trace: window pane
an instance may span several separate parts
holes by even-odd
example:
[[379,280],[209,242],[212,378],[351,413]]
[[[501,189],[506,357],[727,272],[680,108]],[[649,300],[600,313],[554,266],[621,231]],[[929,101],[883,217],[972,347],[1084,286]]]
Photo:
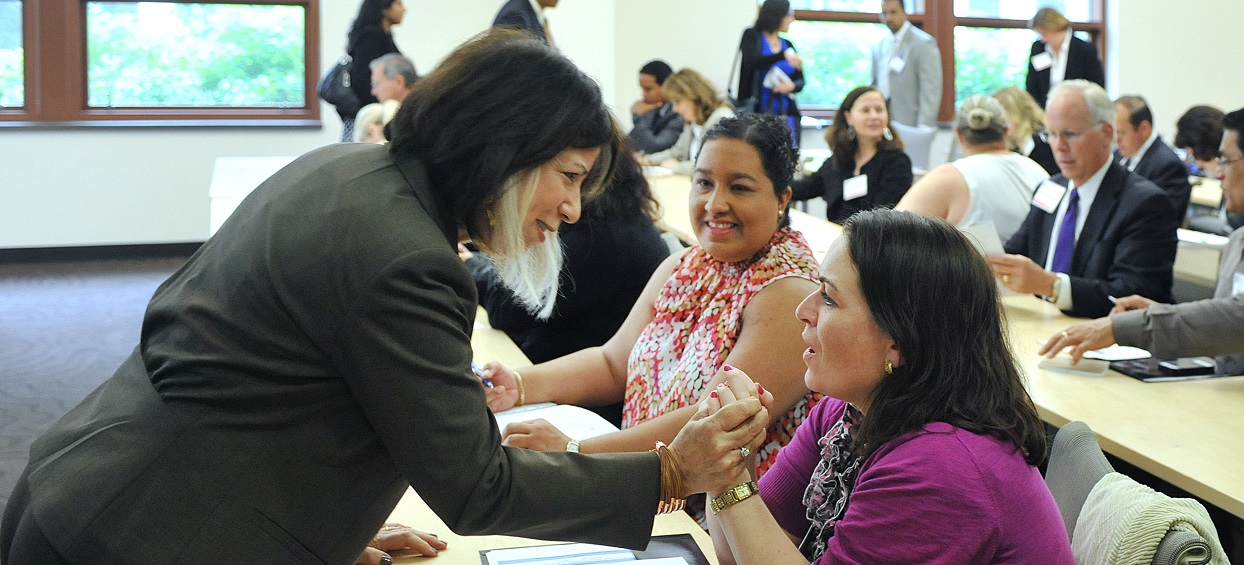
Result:
[[1056,9],[1073,22],[1085,22],[1092,21],[1092,4],[1098,0],[954,0],[954,12],[955,16],[1028,20],[1042,7],[1051,7]]
[[1001,29],[958,26],[954,30],[956,87],[956,109],[965,98],[975,94],[990,94],[1004,86],[1016,86],[1022,89],[1025,85],[1028,55],[1032,42],[1037,38],[1032,31],[1025,29]]
[[22,4],[21,0],[0,0],[0,107],[25,107],[24,94],[24,64]]
[[[832,11],[880,13],[880,0],[793,0],[791,3],[792,9],[799,10],[817,10]],[[910,0],[908,0],[904,3],[910,5]]]
[[887,30],[880,24],[802,21],[796,21],[791,24],[787,37],[793,42],[803,61],[805,87],[798,95],[798,102],[801,108],[819,107],[837,108],[847,93],[854,88],[871,83],[871,46],[880,41]]
[[152,2],[108,2],[92,1],[87,3],[88,103],[89,107],[209,107],[218,106],[269,107],[305,107],[304,7],[283,5],[184,4]]

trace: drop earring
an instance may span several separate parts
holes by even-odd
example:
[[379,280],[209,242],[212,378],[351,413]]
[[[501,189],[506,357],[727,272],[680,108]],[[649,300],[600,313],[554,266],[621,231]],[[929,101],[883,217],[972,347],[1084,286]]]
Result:
[[883,130],[883,135],[884,139],[888,141],[892,141],[894,137],[891,130],[888,126]]
[[885,366],[884,370],[887,375],[893,375],[893,366],[891,361],[887,359],[885,362]]
[[852,141],[856,140],[856,134],[855,130],[852,126],[848,125],[847,132],[848,139]]

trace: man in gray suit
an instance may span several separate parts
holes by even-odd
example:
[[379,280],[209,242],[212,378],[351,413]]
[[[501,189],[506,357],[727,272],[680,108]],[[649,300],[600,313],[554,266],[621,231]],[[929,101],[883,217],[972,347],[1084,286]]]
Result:
[[[1040,352],[1051,357],[1067,346],[1074,346],[1070,353],[1077,362],[1086,351],[1117,343],[1145,348],[1158,358],[1185,356],[1218,355],[1219,372],[1244,375],[1244,227],[1232,233],[1221,257],[1217,288],[1213,298],[1175,305],[1163,304],[1138,296],[1121,298],[1109,316],[1073,326],[1050,339]],[[1228,114],[1224,119],[1218,173],[1229,212],[1244,212],[1244,140],[1240,137],[1244,126],[1244,108]]]
[[912,26],[908,20],[902,0],[883,0],[880,20],[892,33],[872,48],[872,84],[889,100],[890,120],[907,125],[936,127],[942,92],[942,68],[939,50],[934,39],[927,33]]

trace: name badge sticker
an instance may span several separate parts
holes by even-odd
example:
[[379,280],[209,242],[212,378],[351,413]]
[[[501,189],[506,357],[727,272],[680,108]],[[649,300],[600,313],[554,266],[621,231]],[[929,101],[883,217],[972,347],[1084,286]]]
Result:
[[1036,71],[1041,71],[1049,68],[1052,66],[1053,62],[1052,56],[1047,52],[1041,52],[1031,57],[1031,64]]
[[905,60],[895,57],[890,59],[889,66],[890,70],[895,73],[902,73],[905,67]]
[[1067,190],[1067,188],[1047,180],[1042,183],[1036,191],[1032,200],[1033,205],[1047,213],[1053,213],[1057,210],[1058,206]]
[[843,197],[844,201],[849,201],[867,195],[868,191],[867,182],[868,178],[866,174],[863,174],[847,179],[843,183]]

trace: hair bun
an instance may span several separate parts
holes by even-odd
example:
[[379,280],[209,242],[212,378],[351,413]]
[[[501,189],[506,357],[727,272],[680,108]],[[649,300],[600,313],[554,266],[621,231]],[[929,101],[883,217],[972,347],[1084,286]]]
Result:
[[987,129],[992,125],[993,117],[990,112],[983,108],[973,108],[968,111],[967,120],[970,129],[979,130]]

